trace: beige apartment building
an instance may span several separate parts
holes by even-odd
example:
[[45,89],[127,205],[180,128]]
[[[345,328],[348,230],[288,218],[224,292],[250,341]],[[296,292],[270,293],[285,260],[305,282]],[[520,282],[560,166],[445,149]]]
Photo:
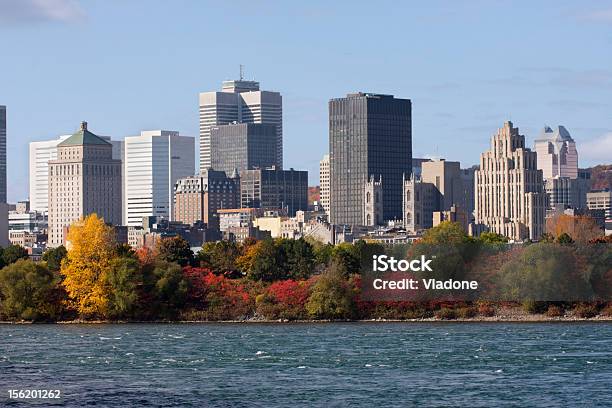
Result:
[[54,247],[65,244],[67,227],[73,222],[78,220],[87,215],[95,213],[109,224],[116,225],[121,224],[122,217],[121,204],[121,161],[112,158],[112,144],[89,131],[87,127],[87,122],[82,122],[80,130],[58,144],[57,159],[49,161],[49,209],[48,222],[49,246]]
[[320,162],[319,172],[320,178],[320,201],[324,211],[329,217],[330,205],[330,159],[327,153]]
[[486,230],[498,233],[515,240],[539,239],[544,230],[547,200],[543,188],[543,177],[542,170],[537,170],[537,153],[525,147],[525,136],[519,134],[519,129],[513,127],[512,122],[508,121],[491,137],[491,149],[481,154],[480,169],[475,172],[475,210],[476,232]]

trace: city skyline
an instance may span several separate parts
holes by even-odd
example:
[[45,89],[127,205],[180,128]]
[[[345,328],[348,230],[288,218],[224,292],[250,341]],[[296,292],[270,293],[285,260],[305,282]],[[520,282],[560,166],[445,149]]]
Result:
[[[87,119],[99,132],[120,140],[143,129],[177,129],[181,134],[198,135],[198,93],[218,88],[221,81],[239,78],[239,64],[245,64],[245,78],[263,83],[263,88],[283,94],[284,167],[309,170],[311,185],[317,184],[319,159],[327,152],[327,101],[354,91],[386,93],[413,100],[413,157],[436,156],[460,162],[463,168],[476,164],[491,135],[505,120],[512,120],[526,137],[530,149],[543,126],[565,125],[577,142],[581,168],[604,162],[612,155],[612,118],[608,94],[612,86],[609,50],[612,44],[611,2],[544,2],[532,6],[528,13],[505,6],[474,2],[457,5],[445,1],[433,6],[388,4],[385,21],[373,5],[352,2],[350,7],[314,2],[304,6],[275,3],[267,15],[245,1],[228,8],[212,2],[194,3],[186,12],[154,2],[127,4],[121,10],[97,3],[55,0],[56,14],[34,1],[0,3],[0,34],[7,38],[4,51],[7,61],[0,76],[0,105],[7,105],[8,202],[28,198],[28,142],[53,139],[75,131],[74,124]],[[230,17],[243,27],[212,43],[202,44],[196,41],[217,31]],[[285,35],[262,52],[259,47],[246,47],[237,40],[247,30],[255,43],[281,31]],[[181,28],[170,28],[162,33],[138,29],[161,18],[179,18]],[[341,31],[366,15],[369,29],[351,31],[354,38],[347,42]],[[235,49],[213,64],[206,64],[206,57],[234,45]],[[509,26],[520,17],[522,30],[498,30],[498,26]],[[144,6],[151,21],[133,24]],[[210,14],[210,24],[198,25],[199,17]],[[160,63],[143,65],[147,59],[161,57]],[[97,98],[80,98],[84,88]],[[113,33],[108,30],[109,18],[114,22]],[[413,37],[427,41],[404,41]]]

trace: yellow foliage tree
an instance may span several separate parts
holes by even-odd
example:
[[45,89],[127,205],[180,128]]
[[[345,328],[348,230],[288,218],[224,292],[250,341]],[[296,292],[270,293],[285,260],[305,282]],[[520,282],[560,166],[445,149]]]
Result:
[[112,228],[104,223],[105,222],[94,213],[70,225],[67,237],[68,245],[68,253],[62,263],[61,272],[64,277],[63,284],[76,309],[82,316],[89,317],[96,316],[103,317],[107,315],[110,289],[107,278],[111,263],[116,256],[115,251],[116,242]]

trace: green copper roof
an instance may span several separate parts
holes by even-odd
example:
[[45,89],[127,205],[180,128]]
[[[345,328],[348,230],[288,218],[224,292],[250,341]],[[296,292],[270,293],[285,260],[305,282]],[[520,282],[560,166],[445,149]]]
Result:
[[80,130],[75,133],[71,136],[59,144],[59,146],[64,146],[89,145],[109,145],[110,143],[96,135],[87,130],[87,122],[82,122]]

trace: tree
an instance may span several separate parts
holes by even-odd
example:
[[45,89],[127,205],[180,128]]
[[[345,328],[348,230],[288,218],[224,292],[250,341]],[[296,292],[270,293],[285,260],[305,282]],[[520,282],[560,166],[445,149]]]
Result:
[[355,309],[354,305],[352,288],[344,277],[346,265],[341,263],[336,260],[330,266],[317,280],[313,286],[310,296],[306,305],[306,309],[309,315],[314,318],[333,319],[345,319],[354,316]]
[[4,248],[2,255],[4,265],[9,265],[15,262],[20,259],[28,259],[29,255],[26,249],[19,245],[14,245],[12,244]]
[[546,230],[554,237],[558,237],[565,233],[571,237],[576,243],[585,243],[591,240],[604,235],[603,231],[592,217],[586,216],[574,216],[566,214],[557,214],[546,219]]
[[571,236],[567,233],[563,232],[565,233],[560,234],[556,239],[557,243],[565,245],[570,245],[574,243],[574,241]]
[[331,257],[331,264],[336,264],[340,263],[344,266],[343,270],[345,270],[347,275],[346,276],[360,272],[361,262],[360,255],[357,248],[352,244],[346,243],[342,243],[333,247]]
[[493,232],[482,232],[478,238],[478,240],[484,244],[498,245],[507,243],[508,242],[508,238],[507,237],[497,233]]
[[287,276],[287,271],[282,269],[286,262],[284,251],[279,251],[277,246],[273,240],[267,239],[258,244],[256,251],[253,256],[250,268],[247,272],[247,276],[251,279],[257,281],[263,281],[270,282],[281,279],[285,279]]
[[112,260],[106,278],[109,287],[108,310],[108,316],[115,318],[128,317],[132,315],[138,305],[139,295],[138,290],[142,283],[142,275],[138,260],[133,257],[120,257]]
[[29,260],[20,259],[14,263],[0,270],[0,296],[3,313],[9,318],[28,320],[43,320],[58,318],[61,312],[61,290],[59,284],[59,277],[52,272],[43,264],[33,262]]
[[181,266],[176,263],[170,263],[161,261],[157,264],[154,269],[151,277],[152,291],[155,300],[160,308],[161,314],[167,316],[175,315],[186,303],[189,290],[189,281],[183,274]]
[[130,245],[123,243],[121,244],[117,244],[116,249],[116,255],[121,258],[129,258],[138,259],[138,255],[137,257],[136,252]]
[[58,272],[61,268],[61,264],[62,260],[66,257],[67,253],[66,248],[62,245],[54,248],[49,248],[43,253],[42,260],[46,262],[48,267],[51,271]]
[[312,247],[308,242],[301,238],[297,240],[291,240],[288,250],[288,257],[287,266],[289,270],[289,275],[294,279],[306,279],[313,274],[315,263],[314,255]]
[[188,242],[183,238],[179,236],[174,236],[176,237],[163,238],[158,241],[156,247],[156,253],[159,260],[167,262],[175,262],[182,266],[190,265],[193,260],[193,253]]
[[111,289],[107,279],[115,253],[116,244],[112,227],[106,225],[95,213],[71,225],[67,237],[69,243],[67,256],[62,263],[61,273],[64,277],[63,284],[76,310],[85,317],[97,316],[106,317],[109,310],[109,300]]
[[222,274],[228,277],[236,278],[241,276],[237,263],[238,258],[241,256],[241,251],[239,247],[236,243],[228,241],[218,241],[216,242],[208,242],[203,245],[202,250],[198,252],[198,258],[203,266],[211,268],[215,274],[219,275]]

